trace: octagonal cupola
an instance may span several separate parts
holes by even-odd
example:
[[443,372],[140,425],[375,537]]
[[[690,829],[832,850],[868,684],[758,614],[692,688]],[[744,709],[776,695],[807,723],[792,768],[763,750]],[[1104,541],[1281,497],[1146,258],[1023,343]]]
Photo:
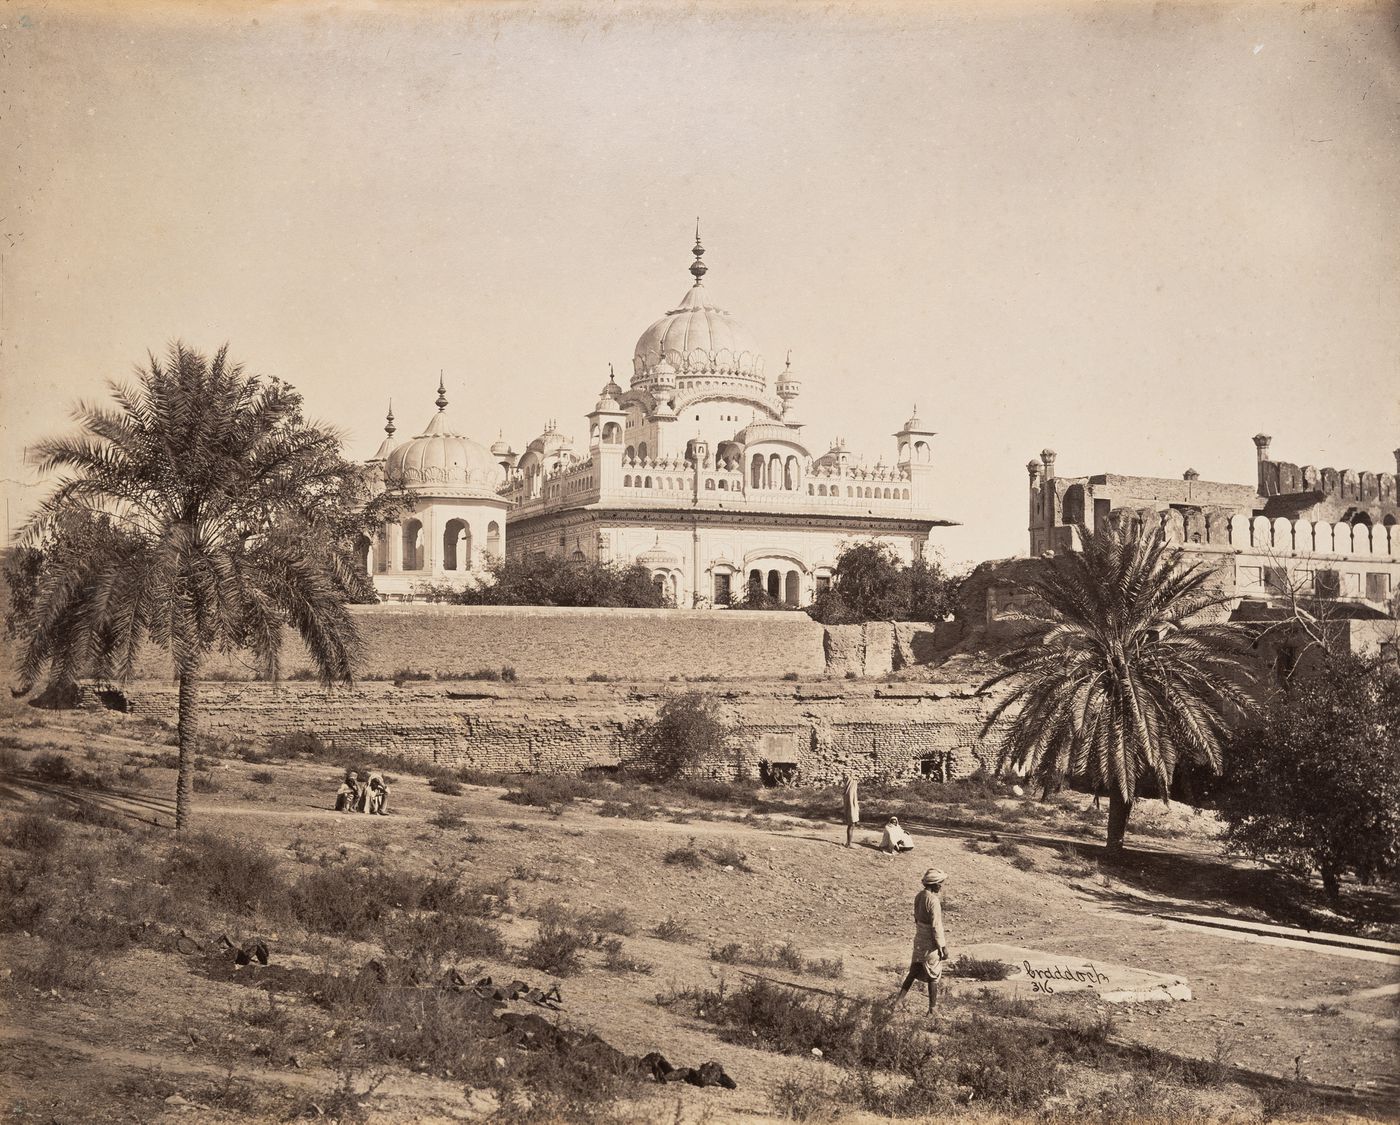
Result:
[[[448,402],[444,382],[440,379],[436,402],[437,410],[421,433],[409,440],[393,447],[385,459],[385,476],[400,480],[410,492],[433,496],[495,498],[496,490],[504,479],[504,472],[498,460],[489,449],[463,434],[447,413]],[[392,437],[392,417],[385,431]]]

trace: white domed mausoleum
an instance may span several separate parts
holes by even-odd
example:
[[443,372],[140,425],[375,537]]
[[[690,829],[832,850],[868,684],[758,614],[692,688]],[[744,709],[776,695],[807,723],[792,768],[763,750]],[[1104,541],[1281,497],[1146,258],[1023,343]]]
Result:
[[697,230],[691,284],[680,301],[643,331],[634,348],[631,382],[625,391],[610,375],[587,419],[587,443],[579,446],[551,420],[518,456],[502,438],[488,449],[451,428],[443,383],[439,382],[438,412],[421,435],[396,445],[391,410],[384,443],[370,463],[389,476],[402,475],[415,499],[412,515],[383,531],[368,561],[382,597],[410,597],[424,584],[475,580],[484,557],[508,550],[512,555],[557,554],[576,559],[643,564],[676,606],[728,606],[752,587],[794,606],[807,604],[830,581],[838,554],[846,543],[879,536],[908,561],[922,552],[932,528],[950,524],[933,516],[932,432],[914,415],[894,435],[893,462],[869,465],[837,439],[817,455],[806,445],[797,406],[803,385],[788,361],[770,388],[756,338],[709,295],[702,281],[708,270]]

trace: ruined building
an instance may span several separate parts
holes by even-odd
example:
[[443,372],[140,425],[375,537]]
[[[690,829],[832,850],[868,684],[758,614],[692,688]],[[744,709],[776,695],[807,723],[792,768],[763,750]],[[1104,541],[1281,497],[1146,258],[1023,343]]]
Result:
[[1324,469],[1271,460],[1269,435],[1255,435],[1256,479],[1252,485],[1204,481],[1190,468],[1179,479],[1103,474],[1068,478],[1056,476],[1056,453],[1048,449],[1029,463],[1029,548],[1032,555],[1075,549],[1079,524],[1096,529],[1113,511],[1130,510],[1160,520],[1169,541],[1218,562],[1222,587],[1235,598],[1266,600],[1286,595],[1340,599],[1384,609],[1400,587],[1400,450],[1396,450],[1397,473]]

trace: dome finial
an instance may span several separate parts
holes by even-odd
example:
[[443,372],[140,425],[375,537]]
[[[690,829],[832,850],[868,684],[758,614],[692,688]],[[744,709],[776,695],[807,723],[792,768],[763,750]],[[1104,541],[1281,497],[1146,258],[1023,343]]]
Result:
[[391,398],[386,418],[386,423],[384,430],[387,436],[391,438],[396,430],[394,423],[394,415],[392,409],[392,400]]
[[439,411],[444,411],[448,403],[445,392],[445,384],[442,371],[440,368],[440,377],[438,391],[438,396],[435,401]]
[[705,250],[701,242],[699,220],[697,216],[696,227],[696,241],[692,251],[696,259],[689,268],[689,272],[694,276],[697,287],[708,269],[702,260]]
[[791,349],[788,349],[786,354],[785,365],[785,370],[790,369],[791,363]]

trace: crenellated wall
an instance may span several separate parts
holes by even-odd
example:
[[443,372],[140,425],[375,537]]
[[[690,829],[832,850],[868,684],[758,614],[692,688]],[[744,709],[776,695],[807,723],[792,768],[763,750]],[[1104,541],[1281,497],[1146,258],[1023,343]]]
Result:
[[1288,462],[1263,459],[1258,462],[1258,486],[1260,494],[1266,497],[1281,496],[1306,492],[1319,492],[1328,497],[1347,501],[1362,507],[1374,504],[1393,506],[1400,502],[1400,474],[1385,472],[1357,471],[1351,469],[1317,468],[1311,465],[1301,466]]

